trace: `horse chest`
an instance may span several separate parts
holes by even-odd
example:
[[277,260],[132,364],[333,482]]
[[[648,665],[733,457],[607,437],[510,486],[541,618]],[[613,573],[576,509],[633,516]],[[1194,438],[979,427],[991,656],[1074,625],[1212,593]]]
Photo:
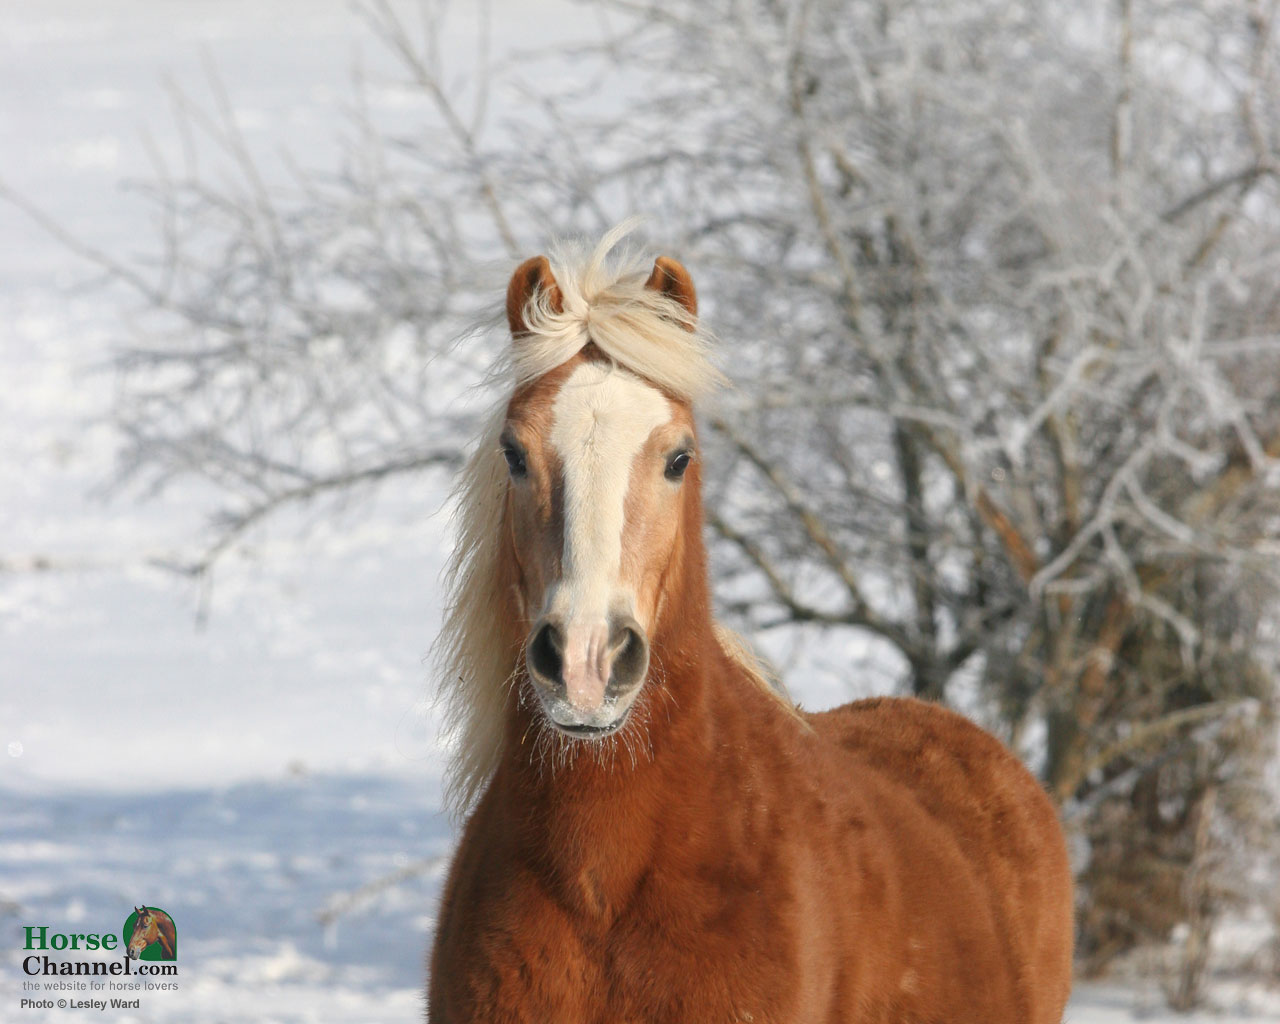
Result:
[[[516,872],[511,885],[484,904],[470,904],[468,934],[444,937],[452,952],[437,964],[442,1002],[432,1008],[432,1022],[526,1022],[556,1020],[687,1024],[691,1021],[773,1022],[792,1019],[785,1010],[794,995],[787,953],[787,925],[778,919],[768,893],[748,886],[731,872],[680,875],[654,870],[641,877],[624,902],[614,904],[606,882],[588,871],[574,874],[570,888],[554,891],[532,875]],[[760,963],[760,969],[742,972],[743,961]]]

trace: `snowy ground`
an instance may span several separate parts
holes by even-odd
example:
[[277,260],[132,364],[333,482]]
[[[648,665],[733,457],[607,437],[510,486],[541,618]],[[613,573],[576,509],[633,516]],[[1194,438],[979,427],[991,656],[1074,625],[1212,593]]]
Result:
[[[181,937],[181,988],[144,997],[141,1011],[102,1019],[162,1021],[408,1021],[420,1016],[421,966],[451,832],[439,809],[440,750],[430,715],[422,709],[427,677],[421,662],[438,618],[437,576],[443,557],[438,485],[404,484],[344,522],[318,524],[300,538],[288,523],[218,575],[207,626],[196,629],[194,590],[147,565],[148,556],[175,550],[193,538],[201,495],[186,489],[142,507],[88,497],[109,474],[114,440],[96,421],[110,404],[110,380],[98,372],[121,325],[115,298],[83,287],[88,269],[10,205],[0,205],[0,566],[48,558],[53,569],[0,574],[0,1020],[66,1020],[66,1011],[17,1011],[21,928],[32,923],[67,931],[117,929],[135,902],[161,906],[175,915]],[[162,76],[200,94],[203,52],[221,69],[250,142],[265,151],[285,144],[323,167],[355,52],[376,76],[380,60],[346,4],[335,0],[112,0],[47,0],[0,5],[0,180],[40,205],[88,243],[125,256],[145,252],[152,229],[121,181],[148,175],[144,134],[162,149],[174,143]],[[1081,987],[1068,1018],[1077,1024],[1163,1020],[1155,983]],[[501,0],[493,17],[499,47],[584,30],[572,7]],[[1280,1003],[1263,992],[1222,990],[1216,1020],[1280,1020]],[[794,689],[812,706],[841,696],[799,678]],[[392,92],[376,92],[390,117],[404,116]]]
[[[170,911],[179,929],[178,991],[143,995],[141,1010],[114,1018],[123,1021],[410,1021],[420,1016],[423,951],[430,935],[435,896],[451,845],[449,823],[438,814],[438,790],[411,780],[351,773],[245,782],[228,787],[102,794],[58,786],[4,795],[6,819],[0,846],[4,934],[16,933],[23,924],[46,924],[64,931],[119,930],[131,907],[144,902]],[[0,1020],[33,1019],[15,1012],[21,954],[8,942],[5,951],[6,989],[0,996]],[[373,893],[357,891],[372,880],[399,876],[403,879]],[[66,1019],[55,1007],[34,1019]],[[325,914],[348,909],[330,924]]]

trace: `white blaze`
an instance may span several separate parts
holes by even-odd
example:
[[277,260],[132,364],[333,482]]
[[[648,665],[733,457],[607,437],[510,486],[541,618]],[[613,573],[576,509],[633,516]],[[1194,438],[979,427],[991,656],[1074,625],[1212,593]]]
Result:
[[603,701],[610,661],[608,646],[610,609],[623,605],[630,613],[635,597],[620,582],[625,503],[634,462],[654,430],[673,419],[674,412],[667,397],[626,371],[600,362],[584,362],[563,384],[554,403],[551,441],[562,466],[564,530],[561,581],[552,589],[545,612],[560,618],[564,631],[563,674],[570,703],[585,709],[597,709]]

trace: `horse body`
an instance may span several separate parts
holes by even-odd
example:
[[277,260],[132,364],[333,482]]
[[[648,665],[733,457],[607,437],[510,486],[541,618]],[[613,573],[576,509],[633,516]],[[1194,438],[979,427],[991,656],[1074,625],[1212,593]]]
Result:
[[[433,968],[432,1021],[779,1022],[1057,1024],[1070,985],[1070,880],[1054,811],[1033,778],[993,739],[950,711],[911,700],[866,701],[809,718],[812,730],[778,713],[767,696],[730,682],[738,669],[727,657],[706,669],[702,682],[710,698],[718,683],[734,700],[694,746],[679,735],[655,739],[654,756],[625,777],[590,761],[555,779],[539,778],[513,757],[500,768],[465,832],[442,909]],[[662,758],[664,741],[680,747],[679,763]]]
[[[632,478],[626,486],[620,580],[597,625],[564,594],[593,591],[571,579],[574,537],[592,533],[572,517],[575,487],[564,446],[541,456],[531,432],[553,435],[561,390],[596,384],[583,366],[617,359],[590,344],[519,386],[502,419],[522,431],[509,486],[496,478],[485,500],[493,544],[474,562],[482,572],[454,578],[487,612],[486,646],[498,694],[486,713],[493,751],[445,887],[432,957],[428,1012],[432,1024],[584,1022],[927,1024],[1058,1024],[1071,980],[1072,895],[1065,849],[1053,807],[1031,774],[994,739],[950,710],[908,699],[866,700],[820,714],[800,714],[719,638],[711,616],[697,464],[673,478],[668,454],[666,484],[644,485],[648,446],[660,453],[693,428],[686,398],[670,391],[672,423],[637,427],[659,440],[626,448]],[[526,312],[558,286],[545,267],[517,271],[508,308],[518,345]],[[609,434],[609,409],[600,406],[584,436]],[[692,286],[683,278],[666,287],[692,312]],[[646,287],[674,272],[660,261]],[[471,721],[472,757],[485,734]],[[575,635],[588,653],[573,665]]]

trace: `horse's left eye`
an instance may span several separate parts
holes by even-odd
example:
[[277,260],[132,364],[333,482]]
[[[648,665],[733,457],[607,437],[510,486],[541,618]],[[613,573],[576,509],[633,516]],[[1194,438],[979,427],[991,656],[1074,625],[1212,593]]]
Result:
[[668,461],[664,473],[665,477],[669,480],[678,481],[683,477],[691,461],[692,455],[689,451],[681,451],[672,456]]

